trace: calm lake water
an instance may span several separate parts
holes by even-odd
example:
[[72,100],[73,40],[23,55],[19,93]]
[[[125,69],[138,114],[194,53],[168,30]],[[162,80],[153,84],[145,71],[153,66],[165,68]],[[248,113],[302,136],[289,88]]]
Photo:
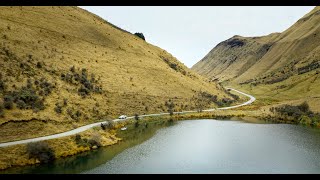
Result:
[[141,125],[137,128],[131,127],[120,135],[128,139],[117,145],[99,149],[95,151],[59,160],[50,165],[31,166],[22,168],[16,168],[5,171],[4,173],[121,173],[320,173],[320,130],[312,128],[294,125],[282,124],[256,124],[237,121],[201,120],[178,121],[175,125],[170,126],[162,124],[154,125],[147,128]]

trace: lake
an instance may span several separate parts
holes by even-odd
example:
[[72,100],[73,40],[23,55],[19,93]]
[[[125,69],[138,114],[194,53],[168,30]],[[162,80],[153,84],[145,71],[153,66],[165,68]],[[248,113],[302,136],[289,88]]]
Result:
[[261,124],[247,123],[240,121],[218,120],[189,120],[176,122],[174,125],[168,125],[161,123],[147,127],[140,125],[139,128],[129,127],[128,130],[118,134],[126,139],[118,145],[103,148],[90,152],[58,160],[50,165],[40,165],[9,169],[5,173],[94,173],[102,174],[109,173],[225,173],[320,173],[320,130],[313,128],[295,125],[283,124]]

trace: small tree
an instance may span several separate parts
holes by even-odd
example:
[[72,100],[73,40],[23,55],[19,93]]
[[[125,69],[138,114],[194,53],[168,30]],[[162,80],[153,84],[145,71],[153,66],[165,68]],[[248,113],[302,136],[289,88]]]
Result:
[[75,72],[75,66],[72,66],[70,69],[71,72]]
[[168,113],[169,111],[171,117],[173,114],[175,105],[173,101],[171,100],[168,101],[170,102],[165,102],[165,105],[168,109]]
[[9,95],[6,95],[4,98],[4,108],[8,109],[12,109],[13,107],[13,97]]
[[114,123],[115,122],[111,120],[107,120],[106,123],[106,127],[109,129],[113,129],[115,127]]
[[[0,77],[0,91],[5,91],[6,87],[6,86],[3,80],[2,81]],[[1,74],[0,76],[1,78]]]
[[298,104],[298,108],[303,112],[307,113],[309,110],[309,106],[307,102],[306,101],[301,104],[299,106]]
[[27,146],[27,151],[29,155],[29,158],[33,158],[37,159],[42,163],[47,163],[55,159],[55,157],[53,149],[45,142],[37,142],[33,143],[29,143]]
[[3,112],[4,107],[1,101],[0,103],[0,117],[4,117],[4,110]]
[[194,100],[195,101],[195,105],[197,109],[198,112],[202,112],[207,103],[206,97],[205,97],[203,92],[201,90],[196,96]]
[[101,145],[101,135],[98,133],[94,133],[91,138],[88,142],[91,148],[94,146],[100,147]]
[[42,68],[42,66],[41,62],[37,62],[36,67],[38,68]]
[[104,124],[102,123],[101,122],[101,127],[104,131],[106,129]]
[[134,120],[139,120],[139,115],[137,114],[135,114],[134,118],[136,119]]
[[62,112],[62,106],[59,105],[59,103],[56,103],[56,107],[54,109],[56,113],[61,114]]
[[134,35],[135,35],[144,40],[145,40],[145,38],[143,34],[143,33],[136,32]]
[[78,144],[81,140],[81,135],[80,134],[76,134],[75,139],[76,143]]

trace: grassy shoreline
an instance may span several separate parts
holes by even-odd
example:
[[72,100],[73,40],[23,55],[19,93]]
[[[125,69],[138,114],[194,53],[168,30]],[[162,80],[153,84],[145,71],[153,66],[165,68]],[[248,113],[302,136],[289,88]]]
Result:
[[[272,116],[269,114],[264,113],[260,110],[217,110],[212,112],[207,112],[184,114],[179,114],[171,116],[167,115],[159,117],[146,117],[139,120],[138,121],[139,126],[148,126],[148,124],[156,122],[172,122],[184,120],[204,119],[235,120],[250,123],[275,123],[298,124],[294,119],[286,119],[282,117]],[[0,158],[0,170],[4,170],[12,167],[16,167],[37,164],[41,162],[36,159],[28,157],[27,148],[27,144],[22,145],[17,145],[4,148],[0,148],[0,154],[3,154]],[[126,126],[136,127],[137,120],[132,119],[125,122],[116,123],[112,129],[103,130],[101,127],[96,127],[78,134],[83,138],[81,139],[89,139],[95,136],[99,136],[100,142],[100,147],[102,147],[115,145],[122,140],[119,136],[120,128]],[[54,151],[56,159],[62,158],[93,150],[99,148],[96,146],[83,146],[76,143],[75,135],[65,137],[56,139],[46,140],[48,144]]]

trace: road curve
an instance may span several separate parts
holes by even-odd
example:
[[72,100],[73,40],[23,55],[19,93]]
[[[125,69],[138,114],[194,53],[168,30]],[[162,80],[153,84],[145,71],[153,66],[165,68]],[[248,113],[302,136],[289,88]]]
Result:
[[[1,143],[0,142],[0,147],[5,147],[15,145],[41,141],[64,137],[76,134],[87,130],[94,127],[99,126],[106,121],[102,121],[100,122],[99,122],[83,126],[69,131],[52,135],[45,136],[36,138],[22,140],[9,142]],[[204,112],[208,112],[213,111],[217,109],[222,110],[235,108],[243,106],[250,104],[256,100],[256,98],[250,95],[237,90],[232,88],[226,88],[235,91],[246,96],[250,98],[251,99],[242,104],[238,105],[220,108],[203,110]],[[145,117],[156,116],[169,115],[169,113],[158,113],[160,114],[155,114],[141,115],[138,117]],[[179,114],[194,113],[198,111],[183,111],[181,112],[174,112],[174,114]],[[115,119],[114,122],[124,121],[126,119]],[[129,117],[126,118],[128,119],[132,119],[135,117],[133,116]]]

